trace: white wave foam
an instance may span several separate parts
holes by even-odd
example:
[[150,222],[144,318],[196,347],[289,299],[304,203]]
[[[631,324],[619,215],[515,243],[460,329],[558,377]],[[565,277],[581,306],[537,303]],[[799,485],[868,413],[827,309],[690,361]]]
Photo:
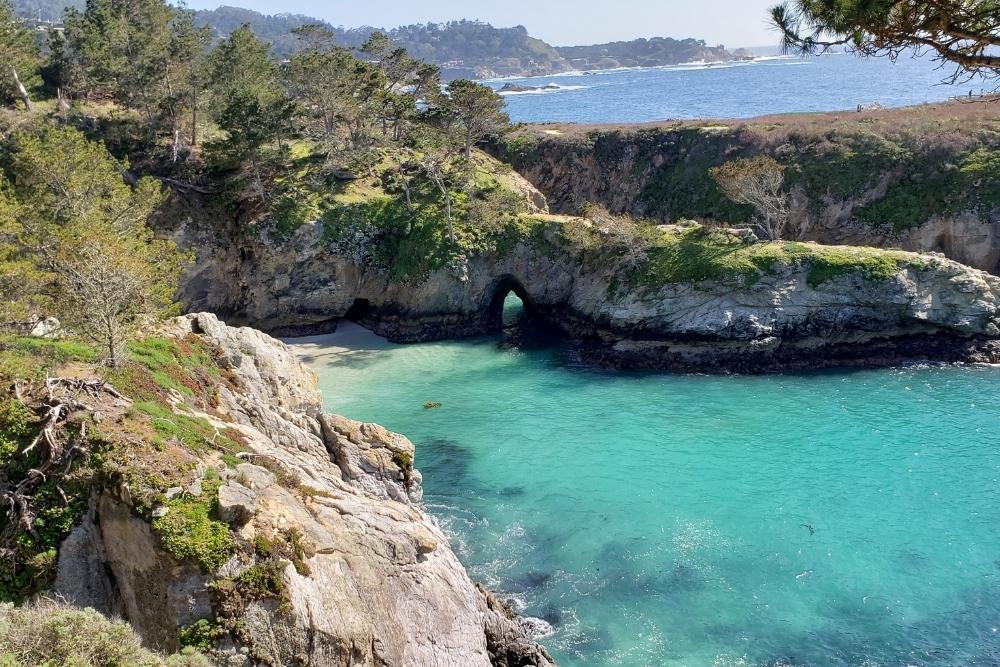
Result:
[[585,89],[589,86],[577,85],[572,85],[566,86],[560,85],[556,85],[556,87],[545,87],[532,90],[520,91],[508,91],[498,90],[497,92],[503,96],[524,95],[541,94],[565,92],[576,90]]
[[549,623],[543,619],[535,617],[520,617],[521,624],[535,640],[541,639],[555,634],[555,628]]

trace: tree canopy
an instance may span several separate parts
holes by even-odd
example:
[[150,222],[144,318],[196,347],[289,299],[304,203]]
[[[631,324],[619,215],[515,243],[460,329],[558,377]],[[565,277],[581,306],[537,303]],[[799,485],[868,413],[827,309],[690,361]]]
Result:
[[1000,0],[791,0],[771,9],[772,21],[782,33],[785,49],[807,53],[821,51],[841,44],[863,55],[887,55],[894,58],[909,48],[931,53],[939,60],[957,65],[955,78],[973,73],[995,78],[1000,72]]
[[14,138],[15,149],[7,168],[9,181],[0,182],[0,291],[7,300],[4,306],[5,324],[28,323],[40,314],[55,314],[75,331],[100,345],[109,364],[118,365],[128,335],[146,319],[160,313],[172,303],[184,257],[172,242],[155,239],[146,223],[163,198],[159,184],[153,178],[140,179],[133,188],[122,180],[125,166],[112,158],[101,144],[89,141],[76,129],[49,126],[34,132],[17,133]]

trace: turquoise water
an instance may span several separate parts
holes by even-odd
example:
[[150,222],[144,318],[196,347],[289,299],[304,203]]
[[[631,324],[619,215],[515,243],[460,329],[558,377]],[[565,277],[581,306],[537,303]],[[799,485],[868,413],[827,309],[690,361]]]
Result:
[[779,113],[855,110],[857,106],[878,103],[890,107],[936,102],[994,87],[977,78],[954,85],[941,84],[954,69],[940,68],[931,59],[902,56],[894,63],[884,58],[863,59],[846,53],[808,58],[778,58],[710,66],[698,65],[600,71],[587,75],[581,73],[488,82],[497,89],[510,82],[538,87],[554,83],[560,88],[504,95],[508,111],[514,121],[533,122],[555,121],[589,123],[643,122],[667,119],[706,118],[742,118]]
[[[524,615],[544,619],[553,629],[543,642],[564,666],[619,665],[748,665],[955,666],[1000,664],[1000,403],[1000,369],[981,367],[926,367],[759,377],[678,376],[614,373],[581,366],[568,348],[499,346],[497,338],[396,347],[349,324],[341,332],[299,348],[318,372],[329,410],[403,431],[417,444],[417,464],[424,474],[427,506],[450,532],[457,552],[475,577],[507,596]],[[423,409],[426,402],[442,402],[440,409]]]

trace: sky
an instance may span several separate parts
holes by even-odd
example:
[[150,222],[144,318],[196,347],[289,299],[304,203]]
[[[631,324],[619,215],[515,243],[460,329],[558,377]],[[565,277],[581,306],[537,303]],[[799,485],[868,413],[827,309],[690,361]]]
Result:
[[253,9],[267,14],[284,13],[299,13],[323,19],[334,25],[353,27],[365,25],[387,28],[414,23],[439,22],[461,19],[477,19],[502,27],[525,25],[531,34],[557,46],[588,44],[655,36],[704,39],[712,45],[723,44],[730,47],[775,45],[779,40],[767,23],[767,9],[777,0],[490,0],[486,3],[470,0],[226,0],[189,0],[188,6],[197,9],[209,9],[225,4]]

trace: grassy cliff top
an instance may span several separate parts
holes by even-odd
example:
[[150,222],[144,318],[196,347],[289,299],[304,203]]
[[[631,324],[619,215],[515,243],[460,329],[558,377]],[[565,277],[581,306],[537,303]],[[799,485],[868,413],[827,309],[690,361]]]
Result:
[[713,230],[694,223],[667,227],[649,251],[649,260],[634,273],[630,280],[648,288],[678,282],[719,281],[750,285],[783,267],[798,264],[808,268],[807,283],[813,288],[844,275],[857,274],[867,280],[889,279],[904,267],[926,267],[930,258],[916,253],[851,246],[830,246],[794,241],[781,241],[748,243],[726,230]]

